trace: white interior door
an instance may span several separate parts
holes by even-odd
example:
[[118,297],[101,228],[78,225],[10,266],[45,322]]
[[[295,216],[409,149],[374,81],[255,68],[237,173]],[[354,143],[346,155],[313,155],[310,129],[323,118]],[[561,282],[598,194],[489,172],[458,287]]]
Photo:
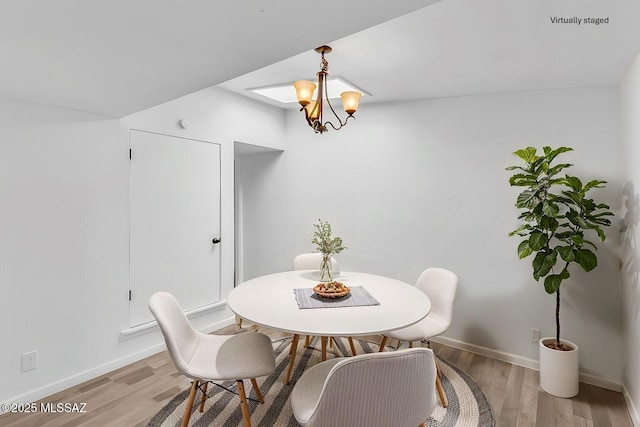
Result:
[[130,326],[136,326],[153,320],[147,304],[149,298],[155,291],[164,290],[172,293],[186,310],[201,307],[220,300],[220,245],[212,241],[220,237],[220,146],[216,144],[140,131],[131,131],[130,138],[131,157],[130,172]]

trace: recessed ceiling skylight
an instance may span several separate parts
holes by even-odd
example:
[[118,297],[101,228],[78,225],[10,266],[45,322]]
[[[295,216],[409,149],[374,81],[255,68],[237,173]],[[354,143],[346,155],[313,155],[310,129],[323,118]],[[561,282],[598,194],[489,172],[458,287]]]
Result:
[[[292,83],[288,84],[247,89],[253,92],[282,103],[297,103],[296,92]],[[347,91],[357,91],[363,94],[361,96],[369,96],[369,94],[353,85],[346,82],[338,77],[327,79],[327,89],[330,99],[339,98],[341,93]],[[317,96],[317,88],[313,96],[314,100]]]

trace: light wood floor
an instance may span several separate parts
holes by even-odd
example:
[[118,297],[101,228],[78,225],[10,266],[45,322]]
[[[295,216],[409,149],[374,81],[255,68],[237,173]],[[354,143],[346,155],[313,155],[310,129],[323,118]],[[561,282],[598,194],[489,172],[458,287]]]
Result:
[[[433,344],[434,351],[441,357],[453,363],[472,377],[486,394],[493,408],[497,426],[513,427],[518,426],[554,426],[633,427],[622,393],[580,383],[580,394],[571,400],[552,397],[538,388],[538,372],[454,348]],[[174,396],[189,386],[189,381],[178,373],[165,350],[158,354],[46,398],[42,402],[86,403],[86,413],[59,413],[5,414],[0,416],[0,425],[4,427],[63,426],[142,426]],[[282,333],[261,328],[261,332],[266,333],[274,339],[284,337]],[[218,333],[232,333],[238,328],[231,326],[218,331]]]

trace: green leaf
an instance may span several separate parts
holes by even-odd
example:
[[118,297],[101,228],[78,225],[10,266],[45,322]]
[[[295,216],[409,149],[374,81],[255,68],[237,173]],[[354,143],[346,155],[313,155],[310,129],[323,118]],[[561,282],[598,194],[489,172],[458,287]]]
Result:
[[548,238],[543,232],[535,232],[531,233],[528,242],[530,249],[534,251],[538,251],[542,249],[546,246],[548,242]]
[[550,294],[556,293],[559,289],[562,281],[567,279],[571,276],[569,272],[565,267],[560,274],[550,275],[546,277],[544,283],[545,291]]
[[519,208],[527,208],[533,203],[534,205],[538,203],[539,199],[536,196],[536,192],[530,190],[526,190],[521,192],[517,198],[516,205]]
[[582,203],[582,198],[578,192],[570,191],[565,190],[561,192],[568,200],[565,201],[566,204],[570,206],[573,204],[580,206]]
[[[610,206],[606,204],[602,203],[601,203],[597,205],[596,208],[601,209],[610,209]],[[600,214],[603,215],[615,215],[611,212],[604,212]]]
[[544,202],[542,208],[543,212],[546,216],[554,218],[558,216],[559,212],[559,208],[556,203],[550,202]]
[[540,222],[540,228],[554,232],[558,227],[558,222],[555,218],[547,216],[542,216],[540,219],[539,224]]
[[576,192],[580,192],[582,189],[582,182],[576,177],[571,176],[567,175],[566,178],[566,184],[570,187]]
[[[560,232],[556,233],[555,237],[560,240],[566,241],[566,240],[571,238],[571,237],[574,233],[571,231],[562,231],[564,232]],[[567,224],[561,224],[558,226],[563,227],[567,226],[565,225]]]
[[565,216],[571,223],[583,229],[585,228],[589,228],[588,224],[587,224],[581,216],[576,211],[572,209]]
[[528,164],[532,164],[537,158],[536,154],[537,150],[536,148],[532,147],[528,147],[524,149],[520,149],[513,153]]
[[518,249],[518,255],[520,259],[522,259],[528,256],[533,252],[531,248],[529,246],[528,240],[524,240],[519,244]]
[[587,183],[584,186],[583,190],[585,193],[592,188],[602,188],[607,182],[608,181],[598,180],[592,180]]
[[574,233],[574,234],[571,235],[571,240],[574,244],[574,246],[578,247],[578,248],[582,246],[584,243],[583,235]]
[[573,200],[567,197],[560,196],[556,196],[554,201],[557,203],[565,205],[571,205],[573,202],[574,204]]
[[573,149],[569,147],[558,147],[557,149],[553,150],[552,151],[550,147],[543,147],[544,153],[545,151],[545,156],[550,164],[558,155],[563,153],[566,152],[573,151]]
[[541,202],[539,198],[536,198],[536,200],[530,202],[531,206],[529,208],[535,216],[536,214],[536,218],[540,217],[542,214],[543,203]]
[[509,182],[511,186],[533,186],[537,185],[537,180],[535,176],[536,175],[518,173],[510,177]]
[[597,265],[597,258],[595,254],[591,250],[587,249],[580,249],[575,251],[576,262],[582,267],[584,271],[588,272],[594,269]]
[[548,170],[548,174],[551,178],[552,177],[556,175],[563,170],[572,166],[574,165],[566,163],[564,164],[560,164],[556,165]]
[[518,219],[526,222],[530,222],[534,220],[535,220],[535,216],[532,212],[528,211],[523,211],[518,217]]
[[513,236],[514,235],[518,235],[523,236],[528,234],[529,233],[524,231],[531,229],[531,226],[528,224],[523,224],[521,226],[509,233],[509,237]]
[[533,269],[533,276],[535,280],[539,280],[539,278],[547,275],[555,265],[557,260],[557,256],[555,251],[549,252],[551,253],[539,252],[537,253],[532,263]]
[[550,275],[545,278],[544,284],[545,290],[548,294],[554,294],[560,287],[561,283],[563,279],[560,275]]
[[558,252],[562,260],[566,261],[567,262],[571,262],[575,261],[575,255],[572,247],[570,246],[560,246],[562,247],[558,247]]

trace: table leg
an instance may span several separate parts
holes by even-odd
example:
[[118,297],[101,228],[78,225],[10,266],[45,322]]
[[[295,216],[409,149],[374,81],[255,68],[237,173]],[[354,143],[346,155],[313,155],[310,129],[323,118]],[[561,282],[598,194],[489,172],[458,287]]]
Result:
[[299,338],[299,334],[294,334],[293,337],[290,350],[290,360],[288,370],[286,376],[284,380],[284,384],[288,384],[289,382],[293,367],[297,353],[297,349]]
[[327,343],[329,337],[323,336],[321,338],[321,361],[326,361]]

